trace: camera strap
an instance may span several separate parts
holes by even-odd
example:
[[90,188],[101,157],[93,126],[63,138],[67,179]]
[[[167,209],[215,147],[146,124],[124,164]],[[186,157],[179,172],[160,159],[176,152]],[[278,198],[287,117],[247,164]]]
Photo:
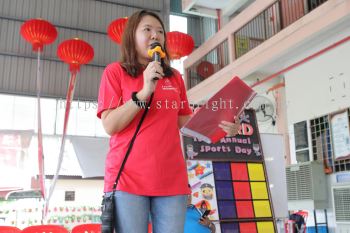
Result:
[[154,94],[155,93],[152,93],[146,107],[138,124],[134,134],[130,142],[126,153],[121,166],[118,173],[117,177],[113,186],[113,197],[121,174],[122,170],[123,170],[128,157],[130,153],[137,135],[143,122],[150,107]]

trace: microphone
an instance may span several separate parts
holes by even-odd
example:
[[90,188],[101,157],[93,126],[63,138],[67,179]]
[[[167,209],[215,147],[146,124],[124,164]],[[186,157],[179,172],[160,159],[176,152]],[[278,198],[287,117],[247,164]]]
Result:
[[[155,42],[150,45],[150,50],[149,48],[148,53],[149,57],[151,57],[153,61],[161,62],[162,57],[163,58],[165,58],[166,55],[162,48],[161,44],[159,42]],[[158,80],[159,78],[156,77],[152,79],[154,80]]]

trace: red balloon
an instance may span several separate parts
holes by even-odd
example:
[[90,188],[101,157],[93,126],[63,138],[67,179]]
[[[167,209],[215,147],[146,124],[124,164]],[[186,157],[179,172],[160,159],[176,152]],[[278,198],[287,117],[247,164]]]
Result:
[[193,38],[189,35],[181,32],[175,31],[171,32],[167,32],[166,36],[167,38],[167,50],[171,59],[178,59],[184,56],[186,56],[190,54],[193,50],[194,46],[194,42]]
[[128,20],[126,16],[125,18],[120,18],[115,20],[111,22],[109,26],[108,25],[107,33],[110,38],[111,39],[118,44],[121,44],[122,39],[122,35],[124,31],[124,29]]
[[44,45],[54,42],[57,37],[57,31],[55,27],[49,22],[45,20],[41,19],[32,19],[27,21],[21,26],[20,33],[24,39],[32,44],[33,50],[34,51],[42,51]]
[[79,71],[80,65],[86,64],[93,59],[94,55],[94,51],[92,46],[83,40],[78,38],[74,38],[74,39],[67,40],[58,45],[57,54],[59,58],[70,65],[70,70],[71,72],[75,72]]

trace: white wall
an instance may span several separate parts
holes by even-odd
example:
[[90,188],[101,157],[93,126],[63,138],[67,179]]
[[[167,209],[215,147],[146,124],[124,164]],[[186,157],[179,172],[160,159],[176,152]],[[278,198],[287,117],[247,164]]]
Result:
[[[103,192],[103,180],[87,180],[81,179],[77,180],[71,179],[59,179],[58,181],[50,203],[50,207],[64,205],[73,205],[75,206],[80,205],[99,206],[101,203]],[[75,201],[65,201],[65,191],[75,191]]]
[[[289,129],[291,162],[296,162],[294,148],[294,139],[293,124],[301,121],[313,119],[336,111],[350,107],[350,68],[349,64],[350,58],[350,40],[340,45],[313,59],[312,59],[284,74],[285,78],[285,84],[287,115],[287,124]],[[345,37],[343,32],[327,39],[321,44],[317,46],[317,50],[313,48],[303,54],[299,54],[298,57],[294,57],[296,62],[301,60],[339,41]]]
[[349,41],[321,55],[286,73],[285,72],[287,115],[288,125],[308,119],[312,119],[350,106],[350,68],[349,64],[350,58],[350,41]]

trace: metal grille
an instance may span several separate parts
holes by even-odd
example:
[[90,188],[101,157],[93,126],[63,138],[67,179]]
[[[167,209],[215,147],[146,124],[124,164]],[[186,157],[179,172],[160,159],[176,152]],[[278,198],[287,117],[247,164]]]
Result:
[[[202,60],[199,61],[190,67],[186,72],[188,72],[188,76],[187,85],[188,89],[189,89],[200,83],[202,81],[211,75],[217,72],[229,64],[228,45],[228,41],[226,40],[221,43],[214,49],[212,50],[204,56]],[[201,76],[202,71],[201,73],[200,71],[203,64],[203,62],[204,62],[212,67],[212,69],[210,73],[209,70],[211,69],[207,69],[208,72],[203,72],[209,76]]]
[[[331,136],[330,126],[329,115],[326,115],[321,117],[310,120],[311,135],[312,141],[312,151],[314,160],[324,161],[325,168],[333,168],[333,171],[337,172],[344,171],[350,171],[350,159],[333,160],[333,146]],[[348,110],[348,118],[350,123],[350,115]]]
[[286,171],[286,178],[288,182],[287,183],[287,190],[288,200],[299,200],[298,197],[298,190],[297,177],[297,173],[291,171],[290,168],[287,168]]
[[234,33],[235,41],[235,52],[236,58],[238,58],[259,45],[280,31],[293,23],[326,1],[327,0],[308,0],[305,5],[304,0],[281,0],[277,1],[249,22],[243,27],[241,29]]
[[313,159],[316,160],[323,161],[326,163],[324,163],[326,167],[332,167],[333,165],[333,161],[332,156],[333,152],[330,133],[329,117],[327,115],[317,118],[313,119],[310,121],[311,133],[312,143],[312,147]]
[[307,2],[308,10],[309,12],[313,10],[328,0],[308,0]]
[[263,42],[279,32],[281,30],[281,26],[279,21],[280,17],[280,13],[278,9],[279,3],[280,2],[276,2],[266,9],[252,20],[236,32],[234,33],[235,45],[235,54],[237,58],[243,55],[259,45]]
[[312,199],[312,190],[313,186],[312,179],[311,168],[310,164],[306,164],[304,165],[292,166],[287,168],[286,170],[287,184],[288,200],[299,200]]
[[299,188],[298,186],[299,192],[299,198],[302,199],[311,199],[312,197],[312,187],[311,168],[309,165],[303,165],[301,166],[300,167],[300,173],[298,177],[298,182]]
[[342,188],[334,188],[333,191],[334,197],[333,195],[334,201],[334,205],[336,222],[350,222],[350,187],[346,187]]

